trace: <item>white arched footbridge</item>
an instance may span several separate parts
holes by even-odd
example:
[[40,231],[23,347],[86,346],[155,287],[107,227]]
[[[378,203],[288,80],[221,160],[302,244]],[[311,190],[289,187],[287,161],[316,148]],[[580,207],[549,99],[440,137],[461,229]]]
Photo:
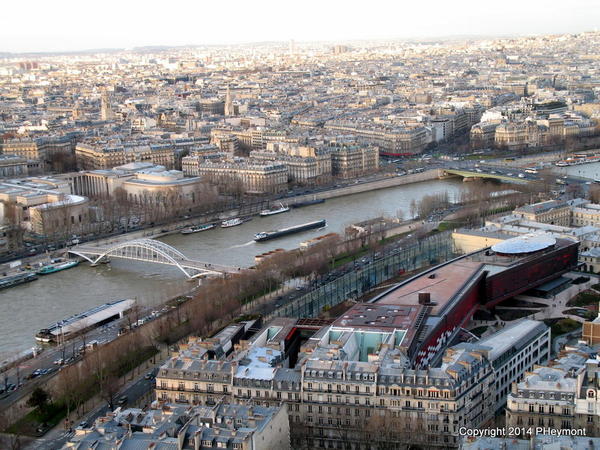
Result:
[[69,253],[82,257],[91,263],[96,264],[104,258],[110,257],[154,263],[175,266],[180,270],[189,278],[194,278],[206,275],[218,275],[238,270],[231,267],[197,261],[188,258],[176,249],[160,241],[149,239],[136,239],[130,241],[109,243],[105,245],[79,245],[70,249]]

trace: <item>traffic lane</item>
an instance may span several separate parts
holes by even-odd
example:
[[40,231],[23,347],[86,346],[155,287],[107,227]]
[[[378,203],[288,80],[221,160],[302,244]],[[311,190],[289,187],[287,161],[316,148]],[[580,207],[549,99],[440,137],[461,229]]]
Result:
[[61,449],[65,445],[68,440],[74,433],[72,432],[61,432],[57,437],[50,439],[42,439],[44,438],[37,439],[29,446],[24,448],[35,450],[54,450]]
[[[155,386],[155,382],[154,378],[148,379],[143,378],[126,390],[124,395],[127,395],[128,399],[128,404],[133,405],[137,404],[137,402],[145,396],[152,391]],[[142,408],[148,405],[146,404],[142,405],[137,405]]]

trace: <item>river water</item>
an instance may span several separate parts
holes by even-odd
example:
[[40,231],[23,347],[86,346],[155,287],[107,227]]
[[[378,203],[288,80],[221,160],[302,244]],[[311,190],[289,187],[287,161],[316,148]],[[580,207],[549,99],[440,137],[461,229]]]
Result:
[[[29,348],[35,343],[34,335],[38,330],[70,315],[84,311],[99,304],[122,298],[136,298],[140,304],[154,305],[190,289],[191,284],[178,269],[168,266],[113,259],[110,265],[103,265],[93,268],[82,262],[78,267],[42,277],[30,283],[0,291],[0,360],[6,355]],[[192,259],[238,267],[252,265],[255,255],[278,248],[290,249],[298,246],[300,242],[330,232],[343,232],[344,228],[353,223],[383,215],[396,216],[400,211],[404,218],[409,218],[410,204],[413,199],[417,201],[427,194],[448,192],[451,201],[456,199],[465,186],[459,179],[432,181],[402,186],[331,199],[322,204],[292,210],[287,213],[266,217],[256,217],[251,221],[232,228],[218,228],[190,235],[174,234],[161,239]],[[256,232],[273,230],[319,219],[327,219],[327,228],[318,230],[312,230],[261,243],[255,243],[252,238]]]

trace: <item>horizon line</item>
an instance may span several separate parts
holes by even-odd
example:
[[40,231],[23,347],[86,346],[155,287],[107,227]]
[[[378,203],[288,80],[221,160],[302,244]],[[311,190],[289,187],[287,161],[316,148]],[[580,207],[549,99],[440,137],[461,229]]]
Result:
[[406,42],[428,40],[450,41],[454,40],[473,39],[477,40],[515,38],[520,38],[536,36],[569,35],[576,35],[584,33],[598,33],[597,29],[574,32],[525,33],[488,34],[476,33],[472,34],[466,33],[460,34],[426,35],[407,37],[382,37],[366,38],[310,39],[297,40],[293,38],[287,39],[282,39],[247,41],[238,41],[204,44],[195,43],[181,44],[152,44],[138,45],[129,47],[125,46],[84,48],[71,50],[10,51],[0,50],[0,58],[15,57],[30,55],[57,55],[112,52],[131,51],[154,48],[164,50],[203,47],[223,47],[274,44],[287,44],[293,41],[295,45],[302,44],[315,44],[319,43],[328,44],[340,44],[354,42],[374,42],[391,41]]

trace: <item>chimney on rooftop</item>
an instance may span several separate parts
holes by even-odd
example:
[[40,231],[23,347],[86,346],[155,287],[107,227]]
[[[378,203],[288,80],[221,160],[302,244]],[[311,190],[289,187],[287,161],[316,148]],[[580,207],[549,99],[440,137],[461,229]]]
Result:
[[418,301],[420,305],[426,305],[430,304],[431,300],[430,293],[428,292],[419,292],[418,295]]

